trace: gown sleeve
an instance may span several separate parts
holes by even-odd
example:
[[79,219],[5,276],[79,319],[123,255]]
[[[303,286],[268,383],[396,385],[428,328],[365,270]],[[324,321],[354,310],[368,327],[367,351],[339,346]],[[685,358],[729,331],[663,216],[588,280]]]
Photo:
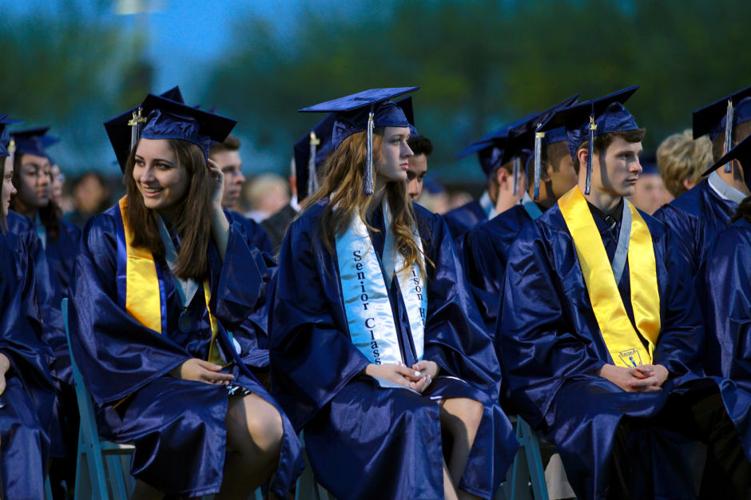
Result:
[[[53,351],[42,339],[42,325],[39,315],[39,309],[36,304],[34,268],[29,261],[21,261],[16,253],[4,244],[3,236],[0,234],[0,266],[2,274],[0,280],[0,351],[8,357],[11,366],[9,373],[19,376],[27,387],[42,386],[52,390],[53,384],[49,369]],[[17,266],[22,266],[20,278],[16,273]]]
[[714,331],[720,346],[721,368],[722,376],[740,380],[748,380],[751,376],[751,225],[747,222],[736,222],[720,235],[708,257],[704,278],[707,294],[707,325],[710,332]]
[[444,220],[431,214],[429,235],[420,227],[420,235],[428,238],[427,245],[432,265],[428,262],[428,309],[427,314],[424,358],[434,361],[441,367],[443,373],[460,378],[481,389],[495,399],[499,396],[501,375],[499,364],[490,337],[485,333],[482,320],[475,304],[450,232]]
[[[661,252],[665,263],[665,276],[657,276],[661,287],[661,330],[653,356],[653,363],[665,366],[670,374],[671,378],[689,374],[701,369],[699,364],[704,342],[704,329],[701,309],[697,301],[693,274],[686,272],[686,259],[684,243],[676,240],[676,234],[665,227]],[[653,230],[653,235],[658,232]]]

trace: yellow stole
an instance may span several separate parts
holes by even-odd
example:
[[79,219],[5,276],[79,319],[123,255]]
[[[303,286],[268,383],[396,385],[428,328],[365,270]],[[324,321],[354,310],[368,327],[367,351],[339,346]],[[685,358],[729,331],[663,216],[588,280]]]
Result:
[[[159,283],[155,261],[150,250],[132,245],[134,234],[128,222],[126,211],[127,203],[127,196],[123,196],[119,201],[119,206],[124,229],[126,256],[126,271],[125,304],[127,312],[142,325],[162,335],[161,299]],[[218,330],[218,321],[211,311],[209,305],[211,296],[208,280],[204,280],[203,285],[204,295],[212,333],[208,361],[218,364],[224,364],[216,346]]]
[[591,304],[600,330],[611,357],[617,366],[631,367],[652,363],[652,356],[660,331],[660,300],[653,243],[648,226],[635,207],[625,199],[632,216],[632,222],[628,253],[631,303],[637,328],[648,343],[648,350],[643,344],[627,315],[604,244],[584,196],[577,185],[558,200],[558,205],[574,243]]

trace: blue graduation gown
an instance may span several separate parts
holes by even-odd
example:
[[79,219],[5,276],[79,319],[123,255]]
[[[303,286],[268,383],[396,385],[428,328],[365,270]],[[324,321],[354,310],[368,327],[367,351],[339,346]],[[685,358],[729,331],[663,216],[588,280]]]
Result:
[[268,342],[268,320],[271,306],[269,296],[269,292],[273,276],[276,270],[276,263],[271,242],[265,230],[256,222],[252,219],[244,216],[238,212],[225,210],[225,214],[231,222],[236,222],[242,226],[248,239],[250,246],[259,251],[253,253],[259,267],[262,271],[263,285],[261,289],[261,294],[252,313],[240,327],[247,341],[250,345],[243,357],[244,363],[256,370],[267,371],[269,365]]
[[[336,255],[328,252],[317,233],[325,200],[306,210],[290,227],[282,245],[275,289],[271,331],[271,377],[274,391],[298,429],[305,427],[306,448],[318,481],[339,498],[406,498],[421,494],[425,498],[442,498],[442,448],[438,404],[429,398],[467,397],[483,402],[485,412],[460,488],[484,498],[492,497],[518,447],[508,420],[497,404],[500,370],[489,338],[484,335],[449,234],[441,218],[414,204],[425,253],[436,267],[428,266],[428,299],[424,359],[435,361],[441,368],[441,373],[461,380],[439,377],[422,396],[403,389],[381,389],[373,379],[362,374],[369,361],[350,341],[342,296]],[[402,346],[411,345],[408,318],[396,279],[388,290]],[[379,208],[370,223],[381,231],[370,234],[379,257],[384,247],[383,217]],[[403,352],[408,365],[415,353],[404,346]]]
[[[610,457],[615,433],[622,417],[653,417],[665,405],[670,394],[690,391],[692,387],[719,384],[724,404],[740,435],[748,455],[749,427],[742,414],[749,396],[723,381],[704,379],[699,362],[703,343],[702,319],[683,257],[670,240],[671,234],[660,222],[642,212],[653,238],[660,298],[661,332],[654,353],[653,363],[665,365],[671,375],[661,391],[650,393],[628,393],[598,375],[601,366],[612,362],[593,313],[573,242],[557,204],[534,222],[527,224],[512,246],[509,254],[497,333],[500,342],[504,372],[514,406],[531,425],[544,433],[559,449],[571,484],[580,498],[603,497],[607,490]],[[651,461],[658,490],[655,495],[690,495],[686,482],[675,479],[672,471],[659,469],[678,460],[674,453]],[[622,297],[630,297],[628,263],[618,287]],[[602,239],[611,259],[614,252],[617,235],[611,233]],[[632,323],[633,315],[630,300],[623,301]],[[606,233],[597,222],[602,235]]]
[[273,247],[271,241],[264,228],[258,223],[252,219],[232,210],[224,210],[232,222],[237,222],[242,224],[249,242],[253,247],[258,249],[269,256],[274,256]]
[[26,217],[11,211],[8,219],[9,231],[19,237],[19,251],[26,255],[24,259],[31,259],[35,269],[37,299],[41,304],[42,318],[44,322],[44,340],[53,350],[54,359],[53,376],[59,381],[68,385],[72,384],[72,373],[70,367],[69,353],[60,306],[62,298],[70,296],[70,288],[72,283],[73,269],[80,239],[80,229],[61,219],[58,239],[47,237],[46,248],[39,239],[33,221]]
[[488,220],[488,217],[478,200],[473,200],[444,214],[443,216],[446,222],[452,238],[456,240],[460,238],[473,227],[480,223]]
[[[226,451],[225,418],[229,399],[226,387],[175,378],[168,373],[190,358],[207,359],[211,334],[202,286],[197,292],[185,311],[191,320],[185,332],[179,329],[178,320],[183,310],[168,266],[164,261],[157,262],[157,271],[166,301],[162,301],[164,333],[159,334],[145,327],[126,312],[124,305],[125,268],[119,265],[118,253],[125,250],[117,242],[122,230],[119,208],[115,206],[89,221],[85,229],[77,262],[72,323],[78,326],[72,338],[73,352],[87,386],[100,410],[100,433],[117,442],[133,442],[136,448],[131,469],[132,474],[168,494],[190,496],[212,495],[220,490]],[[270,485],[271,491],[283,497],[302,470],[299,442],[290,422],[241,359],[253,345],[242,333],[241,325],[253,311],[263,286],[263,270],[258,267],[258,259],[240,224],[232,221],[225,259],[221,259],[213,243],[209,247],[209,282],[211,290],[211,308],[220,323],[219,344],[236,361],[231,371],[235,377],[234,383],[262,397],[281,412],[284,431],[279,463]],[[242,349],[240,356],[233,349],[227,332],[233,332]]]
[[[75,453],[78,422],[77,409],[72,387],[69,353],[60,306],[60,299],[68,293],[56,293],[56,281],[51,271],[47,254],[38,236],[32,220],[13,211],[8,212],[8,240],[18,256],[18,267],[20,279],[24,280],[29,268],[34,270],[30,275],[35,281],[31,292],[34,296],[33,300],[38,308],[38,317],[42,325],[42,340],[52,351],[50,370],[58,393],[51,412],[50,440],[50,454],[54,457],[63,457],[67,454]],[[59,272],[69,278],[70,274]],[[58,269],[64,269],[63,263]],[[66,391],[65,397],[61,391]]]
[[[735,202],[723,199],[711,188],[707,178],[694,187],[657,211],[654,216],[667,225],[673,232],[688,263],[688,272],[696,278],[701,278],[707,255],[718,235],[729,225],[737,207]],[[720,375],[720,345],[710,329],[705,338],[703,361],[705,370],[712,375]],[[700,279],[694,279],[700,308],[704,306],[709,299]]]
[[517,205],[486,222],[479,224],[465,235],[463,245],[463,254],[464,268],[473,293],[485,323],[485,330],[488,335],[495,337],[495,330],[509,250],[512,244],[526,223],[532,220],[522,205]]
[[710,186],[708,180],[704,179],[697,185],[657,211],[654,216],[674,231],[674,237],[686,253],[692,272],[698,272],[703,265],[707,253],[718,234],[728,226],[737,206],[734,202],[721,198]]
[[[35,298],[34,283],[34,270],[29,261],[20,261],[16,236],[0,235],[0,351],[9,358],[11,368],[5,373],[6,388],[0,399],[5,404],[0,410],[0,439],[2,446],[0,461],[0,495],[4,498],[44,498],[44,478],[52,424],[51,415],[55,396],[53,383],[49,368],[52,358],[52,352],[42,339],[42,326]],[[19,276],[19,269],[24,273]]]
[[719,235],[707,258],[703,282],[707,291],[707,324],[716,334],[720,351],[720,365],[722,376],[731,378],[739,383],[751,382],[751,354],[749,340],[751,336],[751,222],[741,219],[731,225]]

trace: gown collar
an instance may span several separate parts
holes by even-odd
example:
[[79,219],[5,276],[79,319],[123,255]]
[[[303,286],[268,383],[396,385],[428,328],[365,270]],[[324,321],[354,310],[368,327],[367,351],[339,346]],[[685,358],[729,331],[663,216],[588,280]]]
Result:
[[713,191],[724,200],[734,202],[735,204],[739,204],[747,197],[744,193],[724,181],[716,171],[714,171],[709,175],[708,184]]

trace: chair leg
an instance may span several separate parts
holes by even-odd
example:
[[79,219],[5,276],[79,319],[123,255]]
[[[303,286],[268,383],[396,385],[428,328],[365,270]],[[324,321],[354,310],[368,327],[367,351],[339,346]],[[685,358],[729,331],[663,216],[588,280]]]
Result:
[[121,458],[119,455],[110,455],[105,458],[108,475],[112,482],[112,491],[114,499],[125,499],[129,497],[123,474]]
[[[523,448],[523,453],[533,493],[536,500],[549,500],[541,457],[539,441],[536,435],[529,425],[521,418],[517,418],[517,437]],[[521,454],[521,449],[516,458],[519,459]],[[525,491],[530,491],[526,487]]]
[[110,500],[110,496],[106,479],[104,460],[100,449],[89,443],[86,451],[89,468],[90,481],[92,486],[91,491],[95,498],[102,500]]
[[53,500],[53,498],[50,480],[48,473],[45,477],[45,482],[44,486],[45,494],[45,499],[48,500]]

